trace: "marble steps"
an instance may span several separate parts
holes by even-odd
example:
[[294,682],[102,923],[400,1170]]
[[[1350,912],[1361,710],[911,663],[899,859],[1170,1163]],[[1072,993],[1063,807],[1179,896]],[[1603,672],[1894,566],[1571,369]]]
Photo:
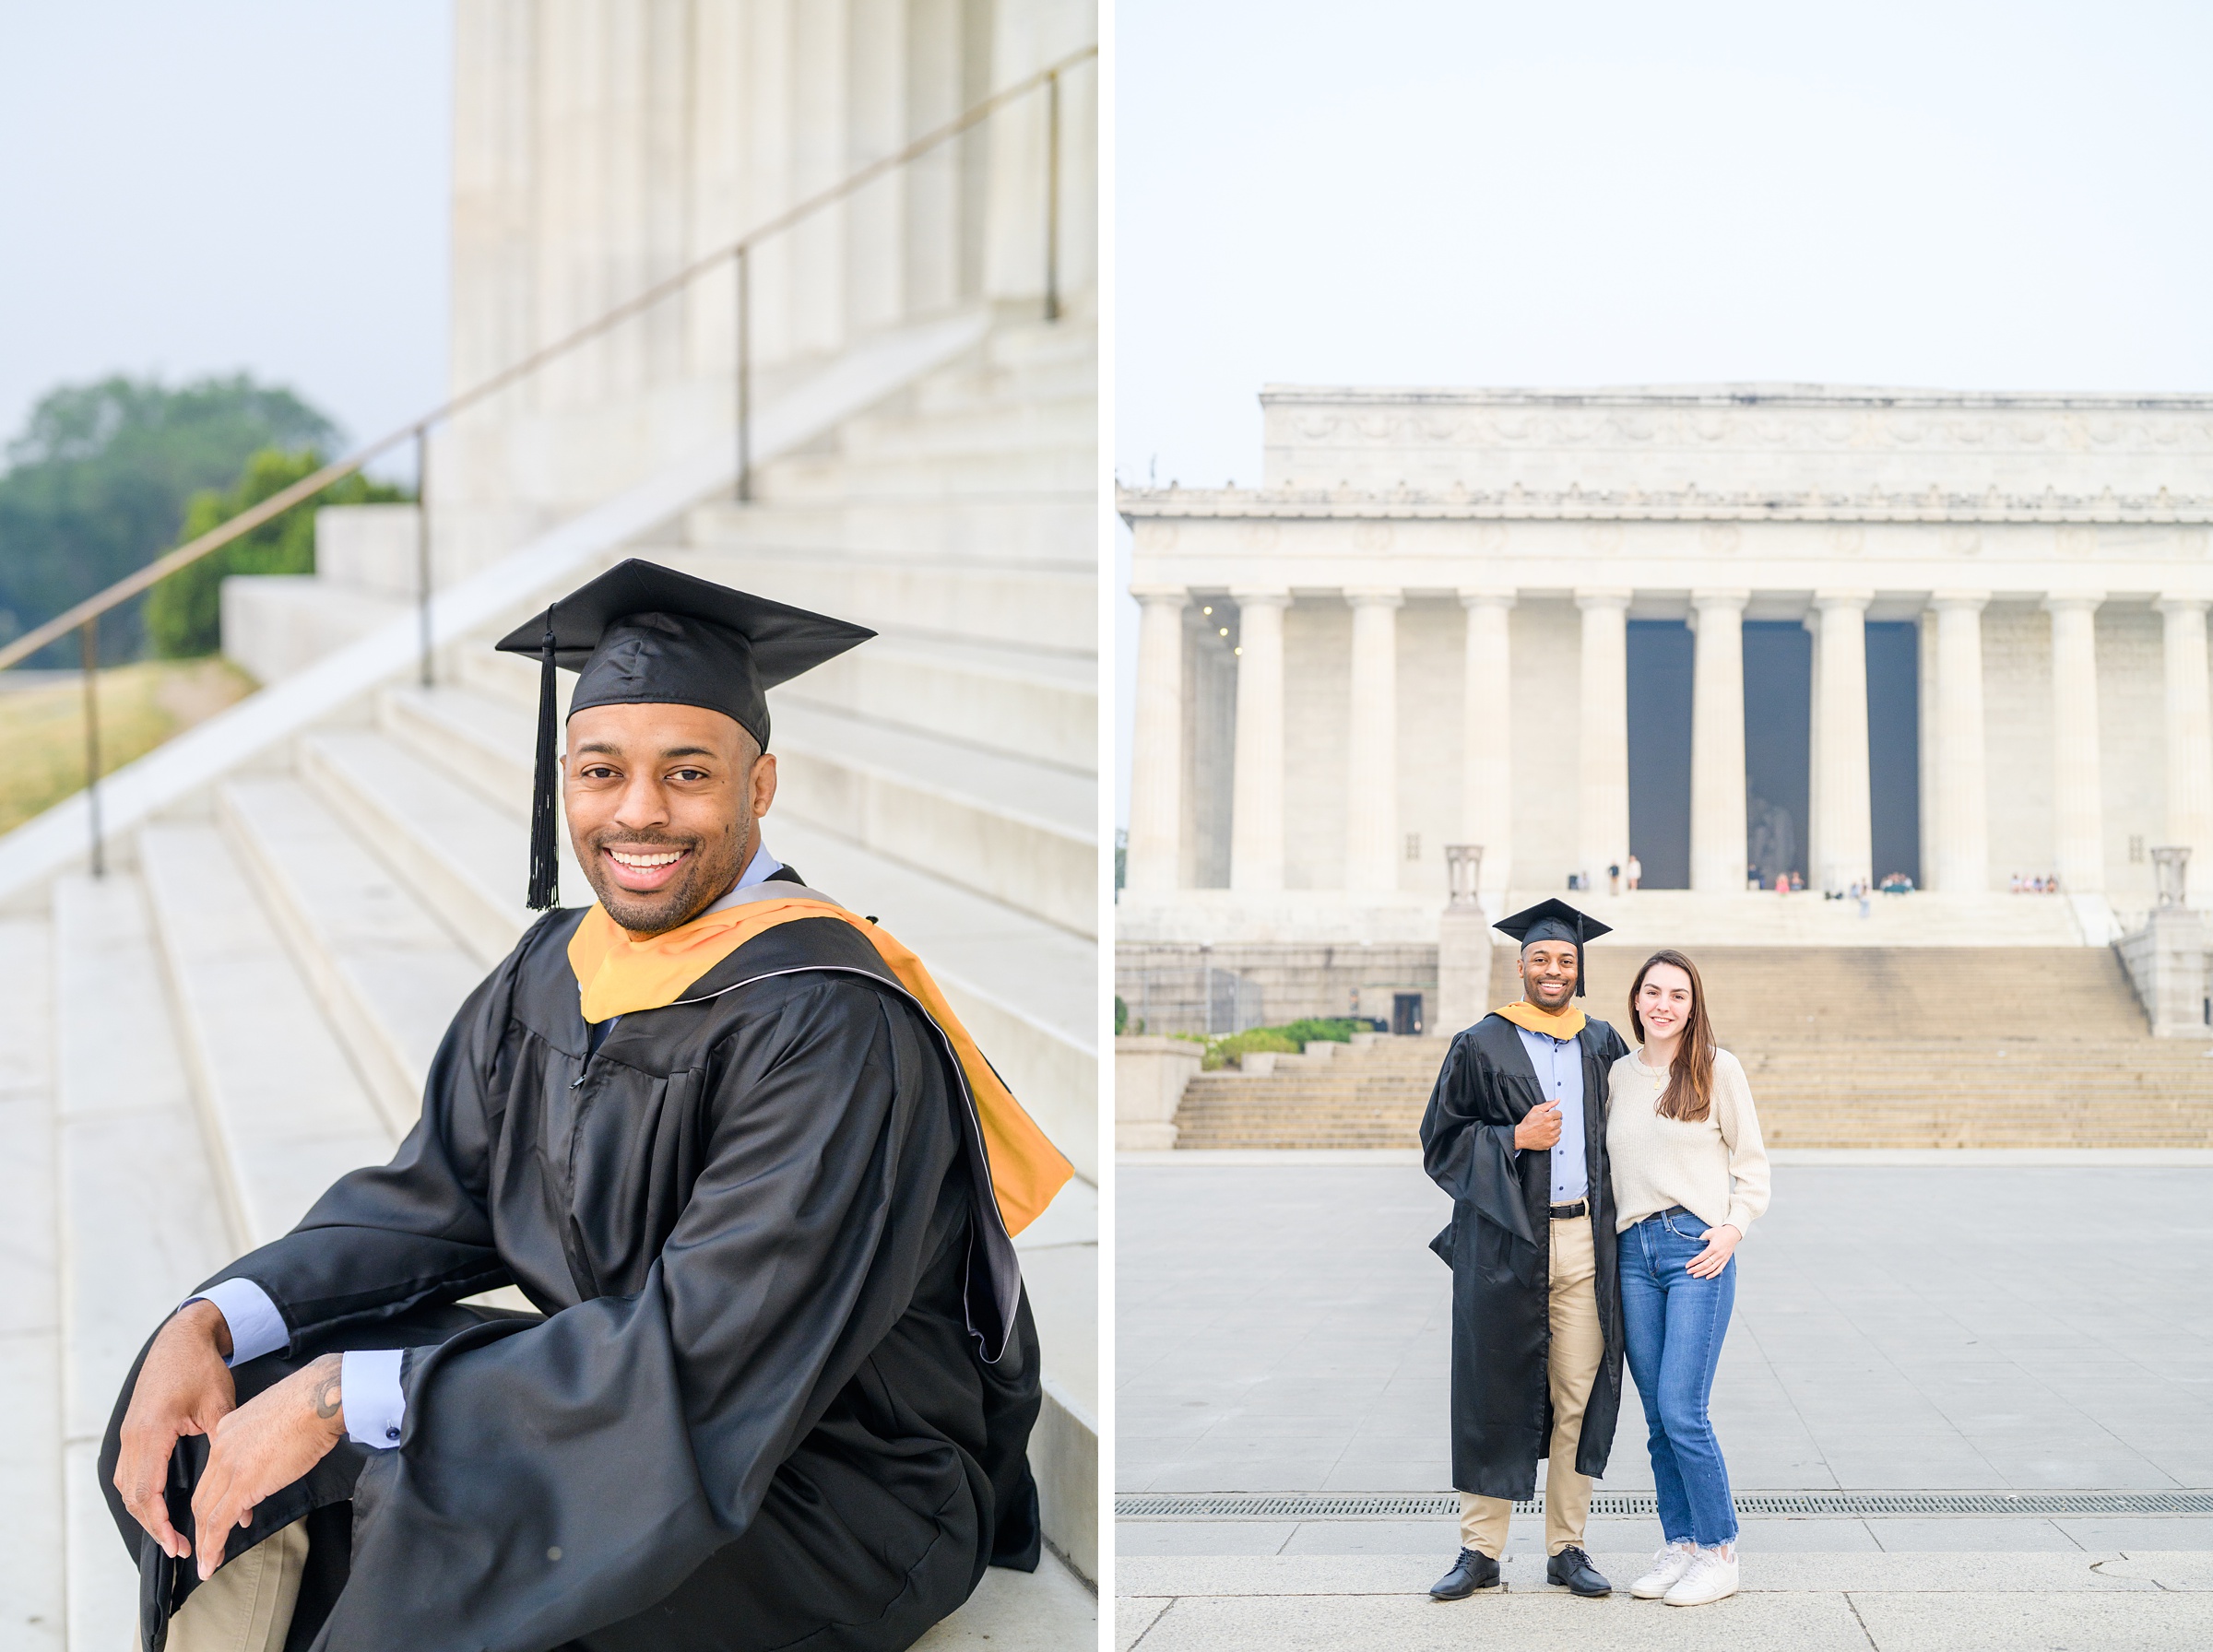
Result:
[[1095,395],[1097,378],[1097,330],[1095,323],[1070,318],[1055,323],[1000,323],[988,335],[978,349],[923,378],[903,398],[920,416],[955,410],[983,398],[993,402],[1079,395]]
[[[1092,659],[991,643],[883,634],[772,692],[772,718],[787,704],[811,706],[914,730],[1084,775],[1096,773],[1096,679]],[[537,669],[528,662],[479,649],[462,662],[456,686],[491,699],[513,716],[534,720],[538,688]],[[416,689],[388,690],[382,702],[385,723],[414,714]]]
[[841,427],[835,439],[836,455],[846,462],[864,463],[917,457],[961,458],[1017,453],[1083,452],[1096,457],[1097,404],[1092,386],[1057,395],[1014,399],[998,395],[979,397],[965,406],[939,406],[924,417],[902,410],[863,414]]
[[99,1443],[120,1386],[146,1338],[192,1287],[241,1254],[247,1239],[231,1228],[193,1091],[145,885],[136,875],[114,870],[102,879],[72,873],[57,879],[53,891],[53,1081],[56,1126],[58,1268],[61,1332],[63,1557],[68,1646],[87,1647],[132,1645],[136,1575],[95,1478]]
[[[65,1554],[67,1522],[55,1506],[64,1489],[62,1318],[59,1293],[57,1139],[53,1065],[52,922],[41,916],[0,920],[0,1138],[7,1149],[0,1157],[0,1403],[10,1422],[0,1437],[0,1645],[28,1652],[63,1652],[65,1638]],[[123,1551],[111,1536],[113,1561],[123,1563]]]
[[[1808,1041],[2014,1038],[2055,1041],[2141,1038],[2148,1029],[2126,976],[2112,949],[2100,947],[1914,947],[1826,948],[1740,946],[1689,949],[1707,987],[1717,1032],[1752,1048]],[[1601,945],[1588,950],[1590,1011],[1625,1025],[1627,991],[1649,950]],[[1492,1001],[1504,1003],[1521,993],[1509,948],[1494,952]]]
[[795,454],[779,459],[758,473],[755,496],[767,502],[801,502],[826,499],[893,499],[924,501],[958,497],[1033,497],[1090,492],[1097,483],[1096,447],[1088,444],[1035,448],[1012,452],[977,451],[948,454]]
[[779,600],[846,618],[892,637],[917,636],[1054,653],[1077,660],[1095,660],[1098,589],[1095,572],[1074,561],[1058,565],[902,558],[763,547],[730,549],[690,545],[641,552],[689,573],[749,589],[775,592]]
[[1095,779],[823,709],[786,706],[776,720],[783,812],[864,847],[1035,914],[1081,937],[1096,931]]
[[[1567,897],[1615,932],[1605,942],[1611,949],[1651,950],[1673,945],[1700,956],[1706,949],[1753,946],[1846,950],[1904,947],[1959,947],[1963,937],[1981,950],[2083,948],[2086,937],[2071,903],[2056,897],[2012,895],[1998,891],[1970,897],[1935,891],[1872,898],[1868,917],[1861,918],[1856,902],[1824,900],[1817,894],[1778,895],[1748,891],[1700,895],[1686,890],[1648,890],[1611,896],[1596,891]],[[1492,913],[1512,912],[1558,891],[1545,888],[1485,898]]]
[[1081,397],[1095,401],[1098,387],[1095,339],[1085,338],[1083,348],[1073,353],[1012,361],[984,361],[964,368],[947,370],[914,388],[902,400],[910,416],[929,417],[1004,406],[1011,400],[1048,400]]
[[380,729],[337,729],[308,736],[299,742],[298,771],[310,790],[357,831],[394,872],[442,919],[485,970],[505,955],[533,917],[525,903],[527,880],[527,816],[503,808],[425,756]]
[[741,507],[725,500],[700,505],[682,519],[683,542],[705,549],[807,550],[948,562],[1012,563],[1082,572],[1089,561],[1082,553],[1097,531],[1095,494],[1088,490],[1047,497],[752,502]]
[[1037,652],[995,643],[886,635],[822,666],[780,691],[778,701],[918,728],[952,741],[1002,752],[1066,771],[1095,776],[1097,759],[1097,688],[1095,662],[1089,657]]
[[233,849],[249,868],[274,921],[390,1128],[399,1136],[413,1127],[431,1063],[453,1014],[487,973],[484,961],[461,942],[346,824],[342,817],[295,775],[242,778],[219,787],[218,808]]
[[220,828],[213,824],[150,825],[139,836],[142,876],[176,1015],[175,1025],[219,1189],[243,1249],[261,1245],[288,1232],[329,1185],[350,1168],[388,1159],[399,1135],[379,1112]]
[[[2201,1054],[2147,1058],[2140,1047],[2121,1046],[2074,1067],[2018,1077],[1992,1072],[1989,1058],[1967,1052],[1931,1065],[1899,1056],[1862,1088],[1801,1084],[1756,1069],[1749,1074],[1769,1146],[1897,1148],[2093,1146],[2149,1148],[2213,1146],[2213,1075]],[[1178,1147],[1406,1147],[1414,1143],[1433,1073],[1399,1081],[1345,1079],[1336,1089],[1279,1078],[1201,1076],[1188,1086],[1177,1119]]]

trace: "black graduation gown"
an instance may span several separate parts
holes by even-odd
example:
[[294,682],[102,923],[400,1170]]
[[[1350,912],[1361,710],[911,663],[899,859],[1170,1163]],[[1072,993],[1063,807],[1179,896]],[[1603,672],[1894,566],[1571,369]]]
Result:
[[[1036,1344],[1010,1244],[988,1196],[974,1109],[949,1047],[860,934],[840,919],[787,922],[747,942],[669,1007],[621,1017],[592,1053],[565,950],[581,913],[549,913],[464,1005],[432,1065],[420,1120],[389,1164],[349,1173],[290,1232],[216,1276],[252,1279],[271,1295],[294,1334],[291,1349],[239,1368],[241,1401],[329,1348],[404,1346],[405,1434],[395,1450],[341,1446],[302,1481],[265,1501],[228,1554],[309,1515],[310,1570],[289,1650],[544,1649],[904,1648],[967,1598],[988,1563],[1035,1567],[1037,1499],[1024,1454],[1040,1398]],[[99,1472],[140,1569],[146,1646],[158,1652],[169,1614],[192,1587],[191,1562],[171,1563],[124,1509],[110,1482],[135,1369],[118,1403]],[[171,1505],[182,1530],[207,1442],[190,1438],[172,1459]],[[543,1316],[459,1306],[456,1299],[513,1282]]]
[[[1516,1027],[1494,1012],[1453,1038],[1420,1127],[1426,1171],[1455,1199],[1452,1222],[1431,1245],[1454,1271],[1451,1368],[1451,1441],[1453,1484],[1465,1493],[1523,1500],[1535,1493],[1535,1465],[1549,1450],[1549,1152],[1514,1149],[1513,1127],[1544,1097]],[[1604,1142],[1609,1070],[1627,1047],[1609,1024],[1588,1019],[1580,1035],[1584,1119],[1597,1272],[1595,1292],[1605,1347],[1585,1413],[1574,1467],[1593,1478],[1604,1473],[1619,1413],[1624,1345],[1612,1197]]]

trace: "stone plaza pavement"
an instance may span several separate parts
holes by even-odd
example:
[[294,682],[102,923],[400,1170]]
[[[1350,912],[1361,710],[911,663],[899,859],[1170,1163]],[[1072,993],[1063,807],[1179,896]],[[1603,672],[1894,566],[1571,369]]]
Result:
[[[1118,1644],[1149,1651],[1570,1645],[1581,1647],[2006,1648],[2213,1647],[2213,1515],[2151,1513],[2159,1493],[2213,1489],[2213,1154],[1778,1154],[1774,1207],[1739,1250],[1740,1291],[1712,1405],[1737,1492],[2070,1493],[2128,1493],[2132,1509],[2069,1513],[2064,1494],[2039,1514],[1896,1514],[1746,1518],[1743,1594],[1709,1610],[1578,1600],[1544,1586],[1540,1518],[1516,1517],[1504,1594],[1441,1607],[1425,1594],[1457,1546],[1450,1516],[1201,1517],[1179,1508],[1117,1523]],[[1411,1153],[1125,1155],[1118,1190],[1118,1494],[1440,1493],[1450,1488],[1445,1434],[1450,1274],[1425,1247],[1450,1210]],[[1624,1585],[1661,1540],[1651,1517],[1594,1516],[1587,1535],[1603,1569]],[[1630,1386],[1602,1493],[1650,1490],[1641,1411]]]

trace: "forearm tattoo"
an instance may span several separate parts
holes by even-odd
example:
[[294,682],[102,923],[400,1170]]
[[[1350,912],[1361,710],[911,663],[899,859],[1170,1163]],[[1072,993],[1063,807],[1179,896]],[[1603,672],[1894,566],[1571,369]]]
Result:
[[329,1369],[316,1383],[314,1390],[314,1407],[317,1417],[326,1421],[337,1416],[341,1408],[341,1386],[342,1366],[334,1361]]

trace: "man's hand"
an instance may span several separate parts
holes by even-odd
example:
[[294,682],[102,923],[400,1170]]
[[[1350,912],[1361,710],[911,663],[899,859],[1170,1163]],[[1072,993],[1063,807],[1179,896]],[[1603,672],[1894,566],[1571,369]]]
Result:
[[227,1321],[214,1304],[199,1299],[181,1309],[159,1332],[142,1365],[120,1434],[121,1449],[113,1481],[127,1508],[172,1559],[189,1556],[192,1545],[170,1523],[165,1494],[172,1455],[179,1436],[211,1434],[235,1408],[235,1387],[225,1360],[232,1347]]
[[1516,1148],[1521,1150],[1549,1150],[1558,1142],[1562,1130],[1558,1101],[1548,1101],[1533,1109],[1515,1126],[1513,1140]]
[[1726,1266],[1742,1236],[1741,1231],[1732,1224],[1723,1223],[1710,1226],[1705,1235],[1706,1247],[1686,1265],[1686,1269],[1692,1277],[1706,1279],[1717,1276]]
[[300,1479],[327,1454],[345,1433],[340,1381],[341,1355],[325,1354],[226,1416],[216,1430],[208,1460],[193,1501],[200,1579],[207,1580],[220,1564],[230,1532],[249,1521],[259,1501]]

